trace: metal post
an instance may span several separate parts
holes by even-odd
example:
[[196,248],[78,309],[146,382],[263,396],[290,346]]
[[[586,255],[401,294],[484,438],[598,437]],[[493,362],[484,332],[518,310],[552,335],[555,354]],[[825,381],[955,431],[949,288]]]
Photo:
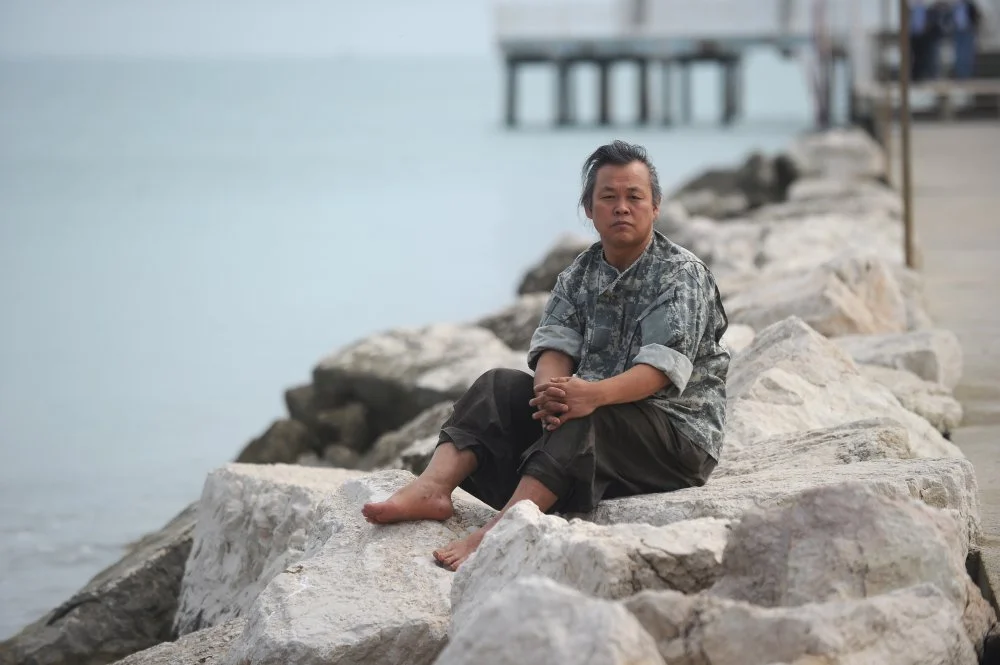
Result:
[[909,9],[907,0],[899,0],[900,20],[899,42],[900,60],[900,77],[901,159],[905,254],[907,268],[915,268],[915,257],[913,231],[912,184],[910,126],[911,117],[910,110],[909,90],[911,66]]

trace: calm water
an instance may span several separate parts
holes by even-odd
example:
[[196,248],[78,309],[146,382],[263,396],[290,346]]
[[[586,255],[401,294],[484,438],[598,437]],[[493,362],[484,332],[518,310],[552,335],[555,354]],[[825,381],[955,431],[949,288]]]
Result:
[[[551,80],[543,70],[525,75],[524,115],[535,127],[511,134],[499,126],[501,69],[492,59],[367,59],[204,62],[137,61],[0,61],[0,572],[0,638],[62,601],[121,553],[122,545],[158,527],[199,495],[206,472],[232,458],[245,442],[282,414],[282,389],[306,380],[319,357],[358,337],[392,326],[469,319],[509,303],[521,273],[564,231],[586,232],[585,219],[574,207],[581,161],[599,143],[618,136],[648,145],[667,189],[703,166],[736,160],[752,147],[775,151],[808,122],[811,112],[799,66],[762,54],[748,69],[750,122],[728,131],[714,128],[717,82],[711,70],[697,76],[699,127],[682,129],[546,131]],[[625,93],[633,73],[623,69],[615,83]],[[581,96],[593,93],[593,75],[583,74]],[[623,99],[615,114],[630,118],[633,108]]]

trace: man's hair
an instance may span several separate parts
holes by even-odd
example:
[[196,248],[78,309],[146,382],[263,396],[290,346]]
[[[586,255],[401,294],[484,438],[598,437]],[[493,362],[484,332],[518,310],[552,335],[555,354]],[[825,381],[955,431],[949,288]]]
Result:
[[639,162],[645,165],[649,172],[653,204],[658,206],[661,202],[662,194],[657,172],[644,147],[620,140],[616,140],[608,144],[600,146],[587,158],[582,170],[583,189],[579,203],[588,211],[592,208],[592,203],[596,181],[597,173],[602,166],[610,165],[624,166],[634,162]]

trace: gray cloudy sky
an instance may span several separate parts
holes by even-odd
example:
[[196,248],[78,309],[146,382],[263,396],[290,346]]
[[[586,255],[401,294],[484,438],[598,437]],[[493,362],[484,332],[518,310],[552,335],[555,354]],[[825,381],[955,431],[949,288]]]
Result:
[[492,25],[488,0],[0,0],[0,56],[51,55],[124,55],[181,57],[279,55],[383,54],[488,54],[492,49]]

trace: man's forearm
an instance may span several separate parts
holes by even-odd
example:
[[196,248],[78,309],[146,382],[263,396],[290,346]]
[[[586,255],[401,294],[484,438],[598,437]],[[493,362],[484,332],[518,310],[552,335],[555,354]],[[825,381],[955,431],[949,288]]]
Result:
[[597,392],[599,405],[602,406],[635,402],[649,397],[667,385],[670,381],[663,372],[649,365],[643,364],[637,364],[626,372],[594,383]]
[[550,380],[557,377],[566,377],[571,376],[574,370],[574,360],[568,355],[560,351],[550,349],[542,352],[536,365],[534,376],[534,385],[537,386]]

